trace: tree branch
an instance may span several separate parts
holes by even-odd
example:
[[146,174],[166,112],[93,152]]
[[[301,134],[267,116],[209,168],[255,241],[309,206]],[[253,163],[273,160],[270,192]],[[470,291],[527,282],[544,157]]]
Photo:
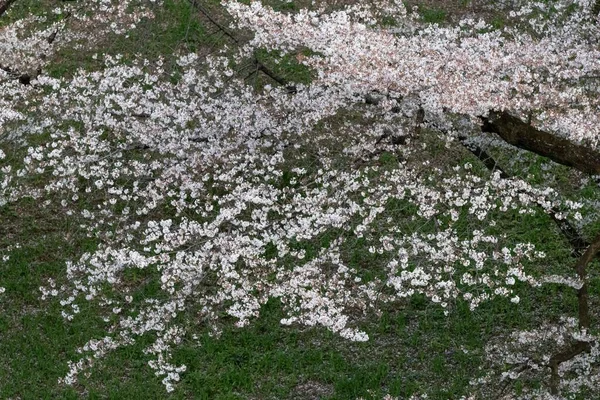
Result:
[[[583,146],[575,144],[565,139],[537,129],[505,112],[498,113],[492,112],[488,118],[482,118],[483,123],[482,130],[498,134],[505,142],[548,158],[556,162],[576,169],[582,172],[596,175],[600,174],[600,153]],[[581,254],[576,264],[575,268],[582,285],[577,294],[578,298],[578,312],[579,328],[589,330],[591,322],[588,297],[587,276],[586,266],[600,253],[600,234],[589,245],[584,241],[573,227],[565,220],[558,220],[554,214],[550,214],[577,253]],[[578,341],[568,349],[551,357],[549,364],[551,370],[550,389],[552,394],[558,394],[560,379],[558,368],[561,363],[570,360],[580,354],[591,350],[590,342]]]
[[[227,28],[214,18],[211,15],[197,0],[191,0],[190,4],[202,14],[226,36],[230,38],[235,44],[240,44],[240,40]],[[287,80],[279,76],[267,67],[254,56],[254,61],[256,65],[256,69],[264,74],[282,86],[286,86],[290,93],[295,93],[296,89],[294,85],[289,85]],[[255,71],[248,76],[248,77],[252,75]]]
[[[560,210],[553,208],[547,212],[563,235],[569,242],[572,248],[572,252],[573,256],[577,257],[581,256],[589,244],[579,233],[575,227],[566,219],[559,219],[557,216]],[[461,144],[481,161],[491,172],[498,171],[501,178],[506,179],[512,177],[505,170],[500,167],[495,159],[484,150],[478,146],[466,142],[466,138],[462,136],[459,140]]]
[[567,361],[580,354],[589,351],[591,347],[590,344],[591,343],[579,341],[577,342],[567,350],[552,356],[549,362],[549,365],[551,369],[551,374],[550,389],[552,394],[558,394],[558,388],[560,380],[560,377],[558,372],[558,368],[561,363]]
[[516,118],[505,112],[491,112],[489,117],[481,117],[483,123],[482,130],[485,132],[490,132],[498,134],[503,140],[512,145],[548,158],[560,164],[572,167],[584,173],[595,175],[600,175],[600,154],[586,146],[576,144],[568,140],[544,131],[539,130]]
[[195,8],[201,13],[213,24],[228,37],[232,40],[237,44],[239,44],[239,41],[231,31],[224,26],[211,16],[209,12],[196,0],[191,0],[190,3]]
[[0,2],[0,17],[1,17],[16,0],[5,0],[2,2]]
[[583,286],[578,290],[578,296],[579,327],[588,329],[590,326],[590,320],[588,300],[588,295],[586,278],[587,274],[587,266],[596,256],[600,251],[600,233],[592,242],[581,257],[578,260],[576,266],[576,271],[580,280],[583,282]]
[[[588,294],[586,278],[587,273],[586,268],[589,263],[593,260],[600,251],[600,233],[591,243],[583,254],[578,260],[576,264],[576,270],[579,278],[583,283],[582,287],[578,290],[578,309],[579,327],[586,330],[590,328],[590,320],[588,298]],[[591,346],[589,342],[578,341],[565,351],[555,354],[549,361],[549,366],[551,369],[551,375],[550,386],[552,394],[558,394],[558,388],[560,380],[558,372],[558,368],[561,363],[569,360],[582,353],[590,350]]]
[[24,85],[29,85],[31,82],[31,80],[36,78],[41,72],[41,68],[36,69],[36,70],[34,74],[25,73],[21,73],[12,69],[11,68],[6,66],[0,65],[0,70],[2,70],[9,74],[12,77],[19,80],[20,83]]

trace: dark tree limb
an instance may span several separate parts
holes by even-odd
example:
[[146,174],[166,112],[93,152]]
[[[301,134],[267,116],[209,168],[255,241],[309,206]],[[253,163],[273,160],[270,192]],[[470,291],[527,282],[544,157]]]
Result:
[[233,33],[231,32],[224,26],[211,16],[209,12],[196,0],[191,0],[190,2],[192,6],[205,16],[208,20],[227,36],[237,44],[239,44],[239,41]]
[[261,62],[254,56],[254,60],[256,64],[257,71],[261,72],[280,85],[285,87],[289,93],[293,94],[297,92],[296,86],[290,84],[286,79],[278,75],[271,70]]
[[589,351],[591,347],[590,343],[586,342],[578,341],[568,349],[551,357],[549,364],[551,371],[550,389],[552,394],[558,394],[559,390],[559,386],[560,378],[558,369],[560,364],[569,360],[573,358],[582,353]]
[[425,120],[425,112],[422,106],[418,108],[415,121],[415,125],[414,134],[416,136],[420,135],[421,131],[421,128]]
[[566,219],[559,219],[556,215],[560,212],[556,208],[552,208],[549,213],[550,216],[557,226],[563,235],[569,242],[571,246],[572,250],[572,255],[575,257],[581,256],[585,249],[589,244],[579,233],[575,227]]
[[[482,118],[483,123],[482,131],[495,133],[508,143],[520,148],[551,159],[556,162],[576,169],[582,172],[595,175],[600,174],[600,153],[581,145],[576,144],[550,133],[539,130],[505,112],[491,112],[489,118]],[[569,241],[573,249],[573,255],[578,257],[582,255],[590,245],[567,220],[556,218],[558,210],[552,210],[550,215],[563,234]]]
[[5,13],[9,8],[16,0],[6,0],[2,1],[0,0],[0,17],[5,14]]
[[492,172],[498,171],[500,174],[500,178],[507,179],[511,177],[505,170],[500,167],[495,159],[488,153],[480,147],[471,143],[466,142],[467,137],[460,137],[459,140],[460,143],[475,156]]
[[25,73],[21,73],[12,69],[12,68],[6,66],[0,65],[0,70],[2,70],[9,74],[13,78],[18,80],[21,84],[25,85],[29,85],[33,79],[34,79],[41,73],[41,69],[39,67],[33,74]]
[[261,62],[257,59],[255,57],[256,66],[257,64],[257,69],[273,80],[279,84],[283,86],[285,86],[289,83],[283,78],[278,76]]
[[[565,139],[537,129],[505,112],[498,113],[492,112],[488,118],[482,118],[483,123],[482,131],[495,133],[508,143],[539,155],[547,157],[556,162],[576,169],[582,172],[595,175],[600,174],[600,153],[581,145],[573,143]],[[580,329],[589,329],[591,322],[589,307],[587,276],[587,266],[600,252],[600,234],[589,245],[566,220],[558,220],[553,212],[552,217],[571,244],[575,252],[580,255],[577,261],[575,268],[582,285],[578,290],[578,317]],[[559,370],[559,365],[572,359],[583,352],[588,352],[591,347],[590,342],[578,341],[569,348],[551,357],[548,364],[551,370],[550,389],[552,394],[558,394],[560,381]],[[600,4],[600,0],[596,4]]]
[[[34,80],[37,76],[41,74],[42,70],[41,66],[38,66],[33,73],[22,73],[11,68],[7,66],[0,64],[0,69],[6,72],[15,79],[18,79],[19,82],[24,85],[30,85],[32,80]],[[56,28],[46,39],[48,44],[52,45],[55,41],[60,31],[60,28]],[[7,3],[0,3],[0,17],[7,8],[7,7],[16,0],[7,0]],[[46,59],[47,55],[45,54],[40,54],[39,56],[42,61]],[[70,12],[65,15],[64,20],[68,20],[72,15]],[[1,4],[5,4],[4,11],[2,7],[4,6]]]
[[[552,219],[559,229],[563,236],[567,239],[571,246],[572,250],[572,255],[575,257],[580,257],[588,247],[590,244],[583,238],[575,227],[567,220],[563,218],[558,218],[559,210],[555,208],[546,211]],[[512,178],[510,174],[500,167],[496,160],[482,148],[472,143],[467,143],[467,137],[458,137],[460,144],[476,157],[492,172],[498,171],[501,178],[506,179]],[[438,127],[437,128],[434,123],[433,127],[438,130],[445,131],[445,129]]]
[[600,251],[600,233],[592,242],[581,257],[578,260],[576,266],[576,271],[580,280],[584,283],[578,292],[579,323],[580,327],[586,329],[590,327],[590,320],[588,300],[587,281],[586,283],[587,271],[587,266],[596,256]]
[[568,140],[544,131],[539,130],[531,126],[519,119],[505,112],[491,112],[489,117],[482,117],[483,124],[482,129],[485,132],[490,132],[498,134],[503,140],[512,145],[548,158],[560,164],[571,167],[588,174],[596,175],[600,175],[600,153],[585,146],[576,144]]
[[281,86],[285,86],[287,92],[293,94],[297,93],[297,89],[296,86],[288,84],[287,80],[277,75],[269,69],[263,64],[255,58],[254,61],[255,69],[248,74],[244,79],[246,80],[250,78],[259,72],[261,72]]
[[[559,210],[554,208],[547,211],[547,212],[559,229],[563,235],[569,242],[572,248],[572,252],[573,256],[578,257],[582,255],[589,244],[579,233],[575,227],[566,219],[559,219],[557,216]],[[478,146],[471,143],[467,143],[465,137],[459,138],[460,143],[475,156],[492,172],[498,171],[501,178],[506,179],[511,177],[505,170],[500,167],[495,159],[487,152]]]
[[[600,233],[587,248],[583,254],[578,260],[575,268],[579,278],[583,282],[582,286],[578,291],[578,316],[580,329],[589,329],[591,322],[589,311],[587,280],[587,266],[596,256],[600,251]],[[581,353],[589,351],[591,347],[590,342],[578,341],[565,351],[555,354],[549,361],[549,366],[551,369],[551,375],[550,386],[552,394],[558,394],[558,388],[560,380],[558,372],[558,368],[561,363],[570,360]]]
[[[191,0],[190,2],[192,6],[202,14],[226,36],[232,40],[236,45],[241,43],[234,33],[214,18],[211,15],[209,11],[200,4],[198,0]],[[287,80],[279,76],[258,60],[256,56],[254,56],[254,61],[257,69],[251,73],[247,78],[253,75],[256,71],[260,71],[268,77],[282,86],[286,86],[288,92],[293,93],[297,92],[295,86],[289,84]]]

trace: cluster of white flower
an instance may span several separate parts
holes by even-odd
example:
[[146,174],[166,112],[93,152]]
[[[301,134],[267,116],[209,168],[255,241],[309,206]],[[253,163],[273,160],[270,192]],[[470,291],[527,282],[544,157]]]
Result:
[[[505,390],[508,385],[519,384],[525,389],[518,399],[563,399],[574,398],[575,394],[596,393],[600,387],[600,372],[598,368],[600,357],[600,343],[598,337],[579,327],[576,318],[564,318],[557,324],[545,324],[531,331],[519,331],[511,333],[509,337],[488,345],[485,350],[487,363],[484,367],[486,372],[484,376],[471,382],[479,389],[478,395],[487,398],[514,399],[513,394]],[[558,393],[552,393],[549,385],[545,384],[539,389],[531,389],[531,382],[544,382],[552,363],[551,354],[558,349],[567,349],[575,343],[589,343],[589,349],[580,352],[571,358],[558,364],[557,374],[560,378]]]
[[[319,152],[320,167],[309,174],[305,167],[287,170],[289,164],[304,163],[301,153],[288,151],[290,144],[308,150],[320,141],[351,140],[351,136],[333,136],[335,131],[327,130],[316,136],[308,127],[333,115],[349,96],[336,89],[324,89],[320,86],[300,87],[295,95],[273,88],[263,95],[250,92],[241,82],[222,83],[226,73],[199,74],[186,55],[182,80],[175,84],[162,82],[160,76],[144,72],[144,63],[127,67],[116,64],[100,72],[80,72],[72,80],[40,79],[38,84],[54,88],[36,107],[50,124],[38,128],[51,134],[53,141],[27,150],[22,169],[15,171],[16,177],[44,173],[48,178],[44,187],[35,190],[25,183],[12,185],[11,198],[59,194],[66,212],[82,215],[87,233],[103,240],[99,249],[66,266],[71,286],[60,290],[67,320],[79,313],[78,301],[99,299],[117,319],[115,329],[130,338],[155,331],[159,337],[147,351],[158,358],[151,366],[166,377],[165,384],[170,390],[179,370],[168,363],[171,342],[176,343],[185,332],[181,329],[163,338],[170,321],[183,310],[198,308],[213,326],[221,307],[242,326],[258,315],[260,308],[269,298],[279,298],[290,315],[281,322],[324,326],[344,337],[358,341],[368,339],[365,333],[352,327],[351,310],[365,312],[378,300],[392,301],[420,291],[444,307],[460,294],[474,306],[493,297],[513,294],[511,277],[537,285],[535,279],[524,273],[521,260],[535,257],[533,245],[520,244],[500,252],[490,251],[500,239],[475,230],[469,240],[454,229],[455,215],[473,216],[475,222],[489,219],[491,214],[518,207],[531,213],[533,204],[559,204],[552,191],[536,189],[522,181],[484,180],[464,168],[461,175],[445,179],[440,169],[436,180],[424,180],[404,163],[389,171],[370,166],[349,172],[324,167],[342,159],[337,153]],[[369,239],[373,252],[388,258],[389,270],[378,279],[362,283],[360,270],[346,266],[341,249],[348,234]],[[409,202],[417,208],[413,218],[433,219],[440,225],[438,234],[403,231],[392,221],[380,221],[392,200]],[[128,270],[153,270],[159,274],[160,287],[172,300],[164,301],[146,299],[142,305],[127,298],[137,288],[128,286],[126,275]],[[332,230],[347,232],[307,259],[305,249],[294,249],[293,243],[312,241]],[[119,295],[111,297],[102,289],[106,284],[119,289]],[[59,294],[52,281],[49,288],[41,288],[45,296]],[[226,59],[214,58],[207,63],[226,68]],[[385,284],[394,290],[381,296],[378,292]],[[268,246],[275,248],[273,258],[264,258]],[[164,219],[165,207],[172,207],[174,212]],[[390,231],[376,240],[385,225]],[[80,96],[83,90],[94,92],[94,96]],[[288,183],[282,180],[284,173],[291,174]],[[491,272],[484,270],[485,263],[493,266]],[[355,131],[356,140],[361,140],[362,132]]]
[[[0,114],[0,135],[24,134],[25,149],[19,163],[7,165],[0,148],[0,205],[31,197],[60,205],[85,234],[96,239],[99,247],[66,264],[67,281],[39,288],[43,299],[57,297],[67,321],[78,317],[84,301],[100,304],[108,335],[101,340],[91,339],[81,350],[84,358],[72,364],[63,382],[69,384],[100,357],[145,335],[155,339],[144,351],[154,357],[150,364],[170,392],[187,367],[173,365],[171,351],[192,330],[208,327],[218,333],[223,319],[233,318],[240,327],[247,325],[270,299],[279,299],[286,315],[281,324],[319,325],[353,341],[369,339],[358,326],[365,315],[379,312],[379,305],[420,293],[447,310],[457,298],[466,300],[472,309],[497,296],[519,304],[516,282],[537,286],[550,281],[580,289],[582,281],[557,275],[545,276],[534,266],[546,256],[531,243],[520,243],[498,232],[497,221],[508,215],[560,211],[556,218],[578,218],[582,203],[563,199],[555,189],[537,187],[519,178],[503,179],[499,172],[477,173],[471,163],[434,166],[425,156],[428,143],[410,127],[421,108],[428,120],[447,122],[446,113],[466,114],[471,120],[492,110],[511,110],[519,115],[536,111],[535,124],[595,149],[600,132],[599,100],[585,79],[600,71],[599,52],[588,40],[598,29],[582,18],[589,6],[567,18],[574,31],[547,23],[537,31],[539,38],[515,30],[489,31],[487,25],[467,20],[456,28],[420,26],[400,2],[377,1],[376,7],[354,6],[344,11],[279,13],[254,1],[249,6],[229,0],[225,4],[240,26],[255,31],[254,39],[232,57],[188,54],[177,57],[177,76],[164,72],[161,60],[137,60],[124,65],[120,56],[101,55],[104,67],[97,71],[79,71],[71,78],[53,78],[41,73],[21,93],[7,72],[0,76],[0,105],[12,105]],[[254,90],[235,74],[235,64],[257,47],[291,52],[307,46],[315,54],[298,59],[316,71],[315,82],[290,88],[276,87]],[[79,15],[79,23],[93,23],[120,34],[151,13],[149,8],[127,13],[137,2],[96,1],[93,11]],[[409,29],[401,36],[373,26],[383,12],[393,15]],[[365,250],[365,263],[352,263],[350,255],[358,241]],[[84,33],[74,30],[62,43],[78,43]],[[0,55],[33,48],[12,43]],[[21,70],[22,55],[14,55],[9,68]],[[153,284],[159,293],[142,299],[140,293]],[[178,316],[193,314],[195,323],[180,324]],[[376,105],[363,104],[366,94],[379,96]],[[18,40],[17,24],[2,32]],[[448,148],[459,147],[452,136],[443,138]],[[47,32],[39,31],[31,43],[41,43]],[[36,136],[51,138],[33,145],[27,139]]]
[[[257,1],[248,6],[232,0],[225,2],[229,10],[238,20],[240,25],[255,32],[255,37],[248,46],[293,51],[306,47],[314,51],[314,56],[301,58],[303,63],[318,71],[318,81],[325,85],[342,85],[359,93],[365,93],[373,90],[394,95],[418,94],[426,111],[433,113],[448,111],[474,116],[486,115],[491,110],[509,110],[518,114],[533,115],[532,123],[566,136],[571,140],[597,147],[600,134],[600,120],[597,79],[600,68],[600,51],[596,46],[600,33],[600,27],[590,15],[592,2],[581,2],[574,12],[567,12],[572,1],[557,2],[555,10],[565,18],[547,18],[544,24],[535,24],[527,31],[511,25],[501,30],[482,29],[478,24],[464,23],[454,27],[421,27],[416,34],[404,35],[382,30],[373,29],[344,10],[332,13],[305,11],[290,15],[276,12]],[[413,24],[413,20],[399,12],[397,22]]]
[[[60,379],[59,382],[69,385],[76,383],[78,374],[82,372],[89,376],[90,372],[89,369],[94,365],[96,361],[104,356],[111,351],[128,342],[125,340],[121,340],[115,341],[110,335],[98,340],[93,339],[86,343],[83,347],[78,349],[78,353],[90,352],[92,354],[79,360],[75,363],[69,361],[69,370],[66,376]],[[133,342],[129,341],[130,345]]]
[[[154,18],[153,7],[160,6],[163,0],[127,0],[116,3],[109,0],[90,0],[82,4],[67,2],[62,2],[59,6],[40,15],[34,15],[17,21],[0,29],[0,70],[14,74],[18,76],[23,75],[36,76],[39,70],[51,62],[53,54],[64,47],[81,48],[96,44],[108,35],[113,34],[121,35],[134,28],[143,18]],[[9,7],[8,13],[12,12]]]

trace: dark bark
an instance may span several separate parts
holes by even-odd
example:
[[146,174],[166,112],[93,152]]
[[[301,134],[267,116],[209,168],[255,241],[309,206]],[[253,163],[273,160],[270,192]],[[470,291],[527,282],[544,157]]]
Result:
[[[12,68],[0,64],[0,69],[8,73],[13,78],[18,80],[21,84],[26,85],[30,85],[32,80],[34,80],[37,76],[41,74],[41,68],[42,67],[38,66],[33,73],[23,73],[12,69]],[[11,3],[13,3],[17,0],[8,0],[5,2],[0,4],[0,17],[7,10]],[[57,29],[48,36],[47,40],[48,44],[52,45],[54,43],[58,36],[60,29]],[[47,55],[45,54],[40,54],[39,56],[42,61],[46,59]],[[66,20],[71,17],[71,13],[67,13],[64,18]]]
[[[600,153],[581,145],[576,144],[565,139],[537,129],[505,112],[491,112],[489,117],[482,119],[483,123],[482,130],[498,134],[503,140],[510,144],[539,155],[547,157],[556,162],[576,169],[582,172],[594,175],[600,175]],[[557,220],[556,215],[551,214],[556,223],[572,245],[574,252],[580,254],[575,268],[582,285],[578,292],[578,312],[579,328],[588,330],[591,324],[587,278],[587,266],[600,252],[600,234],[589,245],[566,220]],[[560,378],[558,370],[560,364],[569,360],[584,352],[590,351],[591,346],[589,342],[578,341],[565,351],[555,354],[549,361],[549,366],[551,370],[550,387],[551,393],[558,394],[559,390]],[[480,153],[480,158],[490,168],[487,156],[482,158]],[[600,7],[600,0],[595,5]]]
[[588,300],[587,285],[586,281],[587,275],[587,266],[596,256],[600,251],[600,235],[598,235],[592,242],[581,257],[579,259],[576,265],[576,271],[580,280],[584,283],[578,293],[579,311],[579,323],[581,328],[590,328],[590,320]]
[[498,171],[501,178],[506,179],[510,178],[509,174],[499,166],[495,159],[484,150],[478,146],[471,144],[465,142],[465,138],[461,138],[460,141],[462,145],[474,155],[487,167],[490,172]]
[[[220,31],[226,36],[231,39],[234,43],[239,45],[242,42],[237,38],[235,34],[213,17],[209,11],[205,8],[196,0],[191,0],[190,2],[192,6],[208,19]],[[289,93],[296,93],[296,87],[288,84],[287,80],[279,76],[267,67],[255,57],[254,61],[256,65],[256,71],[255,71],[248,76],[250,76],[258,70],[280,85],[285,86]]]
[[13,78],[18,80],[21,84],[25,85],[29,85],[33,79],[34,79],[41,73],[41,69],[39,67],[33,74],[25,73],[21,73],[10,68],[2,65],[0,65],[0,70],[2,70],[6,72]]
[[503,140],[512,145],[548,158],[560,164],[571,167],[588,174],[596,175],[600,175],[600,153],[583,145],[576,144],[568,140],[544,131],[539,130],[531,126],[519,119],[505,112],[491,112],[489,117],[482,117],[483,124],[482,130],[486,132],[490,132],[498,134]]
[[565,351],[554,355],[549,362],[549,366],[551,369],[551,374],[550,389],[552,394],[558,394],[559,390],[560,377],[558,372],[558,368],[561,363],[567,361],[584,352],[589,351],[591,347],[589,342],[576,342],[575,344]]
[[261,62],[257,59],[255,57],[255,61],[257,68],[257,69],[276,82],[281,85],[284,86],[288,85],[288,81],[283,78],[278,76]]
[[197,0],[191,0],[190,2],[192,6],[205,16],[207,19],[235,43],[239,45],[239,41],[233,33],[228,30],[225,26],[220,23],[214,18],[211,16],[210,12],[203,7]]
[[[589,243],[582,237],[574,226],[566,219],[560,219],[556,216],[560,211],[556,209],[552,209],[548,211],[548,213],[563,235],[569,242],[572,248],[572,253],[574,257],[580,257],[589,245]],[[461,144],[475,156],[492,172],[498,171],[502,179],[508,179],[511,177],[505,170],[501,168],[492,156],[480,147],[472,144],[466,143],[465,138],[460,139]]]
[[556,217],[560,210],[553,208],[549,214],[563,235],[569,242],[571,246],[572,250],[572,256],[577,257],[581,256],[586,248],[589,244],[579,233],[575,227],[566,219],[560,219]]
[[[575,268],[579,278],[583,283],[582,287],[578,290],[578,310],[579,328],[588,330],[590,328],[591,320],[589,312],[588,292],[587,283],[587,266],[596,256],[600,251],[600,234],[592,242],[578,260]],[[558,372],[558,368],[561,363],[570,360],[581,353],[589,351],[591,347],[589,342],[578,341],[565,351],[558,353],[551,357],[549,364],[551,371],[551,378],[550,385],[552,394],[558,394],[558,389],[560,378]]]
[[15,2],[17,0],[3,0],[5,1],[0,0],[0,18],[6,12],[11,5],[11,4]]
[[[582,172],[596,175],[600,174],[600,153],[582,145],[576,144],[558,136],[536,129],[525,122],[504,112],[499,113],[491,112],[489,118],[482,118],[483,122],[482,131],[495,133],[508,143],[539,155],[547,157],[556,162],[576,169]],[[563,234],[569,241],[573,249],[573,255],[577,257],[581,256],[590,244],[580,236],[576,229],[565,220],[556,218],[557,210],[553,210],[550,215],[558,226]]]
[[415,136],[419,136],[421,132],[421,128],[425,120],[425,112],[423,108],[419,106],[419,108],[416,115],[415,122],[415,127],[414,132]]

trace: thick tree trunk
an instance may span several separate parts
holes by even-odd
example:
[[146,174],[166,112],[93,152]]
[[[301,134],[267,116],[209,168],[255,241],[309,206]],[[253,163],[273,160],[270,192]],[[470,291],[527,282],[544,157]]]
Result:
[[486,132],[490,132],[498,134],[503,140],[510,144],[548,158],[556,162],[576,169],[582,172],[594,175],[600,175],[600,153],[585,146],[576,144],[568,140],[544,131],[539,130],[517,118],[505,112],[491,112],[489,117],[482,118],[483,123],[482,130]]

